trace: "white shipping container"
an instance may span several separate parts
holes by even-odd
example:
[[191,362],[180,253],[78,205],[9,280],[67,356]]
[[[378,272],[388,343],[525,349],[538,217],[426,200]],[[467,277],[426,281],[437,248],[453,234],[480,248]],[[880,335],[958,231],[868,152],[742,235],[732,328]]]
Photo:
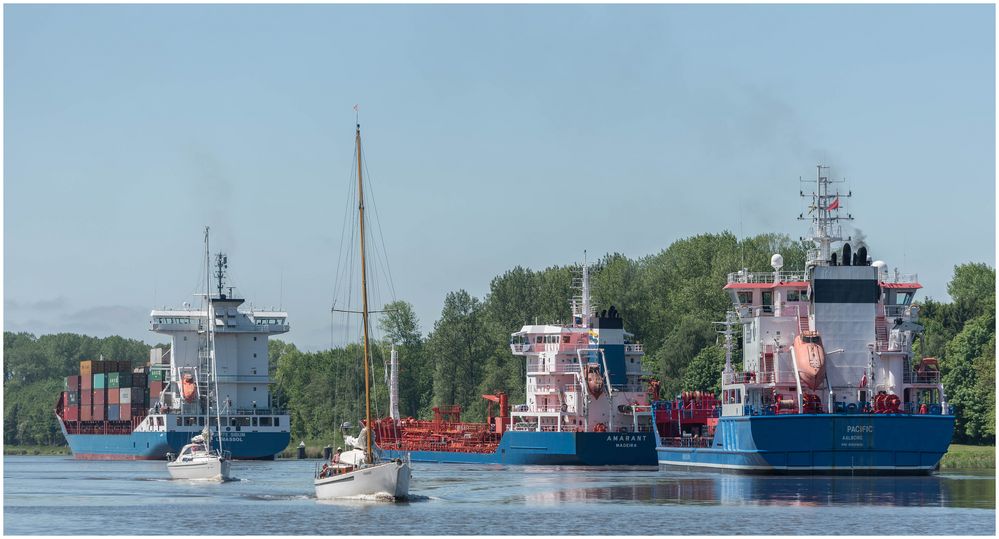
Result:
[[131,404],[131,388],[121,388],[120,391],[119,400],[120,404]]

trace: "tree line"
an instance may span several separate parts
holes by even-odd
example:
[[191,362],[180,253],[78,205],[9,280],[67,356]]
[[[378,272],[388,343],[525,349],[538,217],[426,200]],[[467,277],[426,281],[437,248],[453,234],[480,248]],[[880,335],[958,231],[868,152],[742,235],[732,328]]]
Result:
[[[403,416],[431,418],[433,406],[460,404],[465,419],[482,420],[487,410],[481,395],[505,390],[513,403],[524,402],[525,360],[510,353],[509,336],[526,324],[569,322],[576,266],[554,266],[539,271],[517,266],[491,279],[487,295],[479,299],[462,289],[446,294],[440,316],[425,335],[411,305],[401,300],[385,306],[375,322],[383,339],[372,343],[373,415],[388,415],[387,364],[392,343],[400,355],[400,411]],[[781,252],[787,268],[804,268],[807,245],[783,235],[766,234],[740,239],[729,232],[699,235],[677,241],[658,253],[634,259],[615,253],[604,256],[591,269],[592,296],[598,310],[616,306],[627,328],[645,348],[644,367],[663,382],[664,396],[683,390],[718,391],[724,356],[714,322],[723,320],[731,301],[723,290],[728,274],[741,268],[770,272],[770,255]],[[957,266],[947,290],[953,301],[921,300],[920,322],[927,328],[916,354],[940,358],[945,390],[958,415],[955,442],[995,443],[995,269],[985,264],[970,263]],[[95,358],[145,360],[150,346],[118,337],[103,339],[67,334],[35,336],[4,332],[5,444],[64,444],[51,412],[64,376],[76,372],[78,360]],[[345,422],[356,426],[364,416],[361,347],[355,344],[317,352],[302,352],[289,342],[270,340],[270,366],[276,401],[290,411],[293,443],[304,439],[314,443],[342,443],[338,427]]]

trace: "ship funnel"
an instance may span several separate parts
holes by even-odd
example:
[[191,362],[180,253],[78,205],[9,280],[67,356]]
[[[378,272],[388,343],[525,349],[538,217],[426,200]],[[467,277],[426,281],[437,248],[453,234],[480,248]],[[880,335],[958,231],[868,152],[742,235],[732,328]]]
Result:
[[844,243],[842,252],[843,254],[842,266],[850,266],[852,257],[851,256],[851,248],[849,243]]
[[868,261],[867,250],[866,246],[861,245],[858,249],[856,255],[858,260],[853,264],[861,266],[867,265]]

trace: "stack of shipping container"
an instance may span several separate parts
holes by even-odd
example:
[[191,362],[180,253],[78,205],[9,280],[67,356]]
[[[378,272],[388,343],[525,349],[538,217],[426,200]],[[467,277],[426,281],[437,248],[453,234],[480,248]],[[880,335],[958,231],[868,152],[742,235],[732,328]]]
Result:
[[80,362],[80,374],[66,377],[63,399],[62,416],[67,427],[84,424],[91,427],[109,423],[119,426],[135,423],[145,417],[151,399],[157,399],[164,388],[163,370],[146,367],[133,368],[130,361],[102,361],[87,360]]

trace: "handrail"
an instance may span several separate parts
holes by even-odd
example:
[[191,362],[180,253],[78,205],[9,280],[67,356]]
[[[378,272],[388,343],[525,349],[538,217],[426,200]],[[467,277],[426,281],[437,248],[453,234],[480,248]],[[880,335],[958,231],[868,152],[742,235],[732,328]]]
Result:
[[757,372],[749,371],[736,371],[738,372],[723,373],[723,384],[744,383],[756,383],[765,384],[776,383],[781,384],[786,383],[790,384],[795,382],[794,373],[786,372],[764,371]]
[[[727,284],[755,284],[774,283],[775,272],[748,272],[739,271],[727,274]],[[799,271],[785,271],[781,272],[777,272],[778,283],[795,282],[800,282],[807,281],[807,273]]]
[[914,320],[918,318],[919,310],[919,305],[885,305],[883,311],[885,317],[888,318],[904,317]]

